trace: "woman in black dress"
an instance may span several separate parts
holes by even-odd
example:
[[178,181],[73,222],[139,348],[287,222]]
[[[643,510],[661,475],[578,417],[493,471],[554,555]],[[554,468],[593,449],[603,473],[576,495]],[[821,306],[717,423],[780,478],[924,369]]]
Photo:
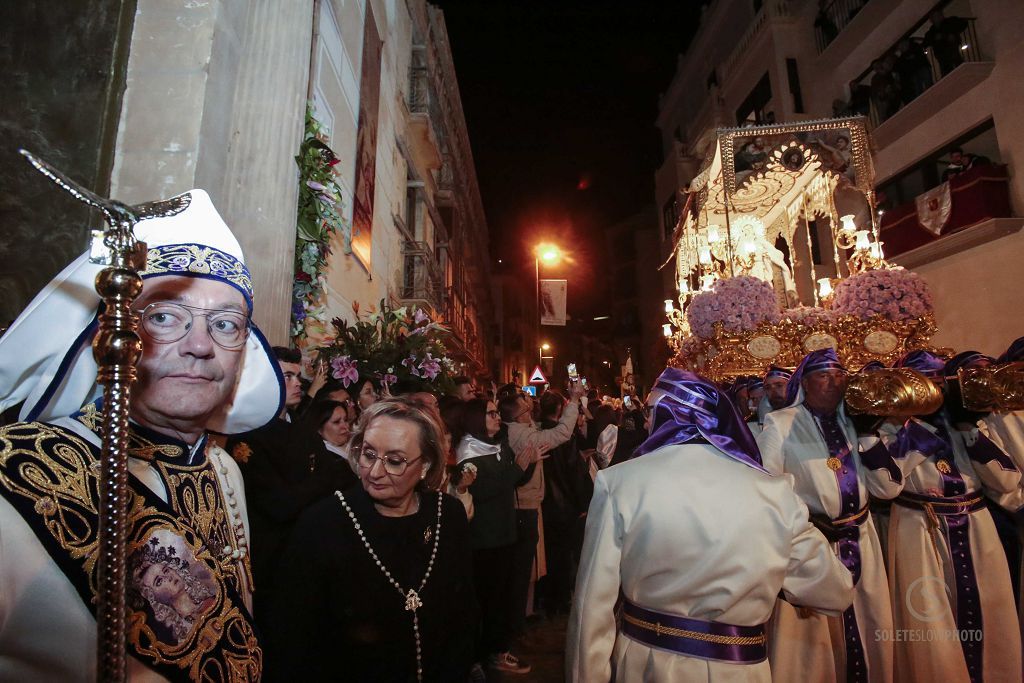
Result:
[[351,455],[358,468],[360,484],[323,500],[305,512],[297,523],[282,561],[271,627],[264,633],[266,645],[265,680],[426,681],[465,681],[473,661],[473,643],[477,626],[472,574],[472,556],[468,525],[462,503],[436,490],[445,461],[435,420],[403,399],[387,399],[365,409],[350,442]]

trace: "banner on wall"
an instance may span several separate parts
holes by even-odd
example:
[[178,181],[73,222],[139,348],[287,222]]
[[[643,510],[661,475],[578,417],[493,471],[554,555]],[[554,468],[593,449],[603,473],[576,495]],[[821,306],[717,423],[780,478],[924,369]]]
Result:
[[567,318],[566,308],[567,302],[567,279],[547,279],[540,282],[540,318],[541,325],[565,326]]
[[360,82],[359,113],[356,152],[356,171],[354,184],[352,232],[352,251],[368,272],[371,267],[373,214],[375,189],[376,157],[380,92],[382,43],[377,28],[371,3],[366,3],[362,63]]

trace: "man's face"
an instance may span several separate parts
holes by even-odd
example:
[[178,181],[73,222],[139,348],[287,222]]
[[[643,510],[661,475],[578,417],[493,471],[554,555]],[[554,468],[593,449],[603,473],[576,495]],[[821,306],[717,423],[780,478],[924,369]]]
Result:
[[957,164],[961,164],[963,160],[963,156],[962,152],[953,152],[951,155],[951,159],[952,163]]
[[285,387],[285,404],[286,408],[293,408],[299,405],[302,399],[301,370],[301,364],[278,361],[284,379]]
[[[155,341],[139,326],[144,349],[138,365],[138,379],[133,387],[132,416],[141,423],[166,433],[169,428],[178,432],[202,430],[210,418],[229,400],[235,388],[245,348],[226,349],[218,345],[210,335],[208,319],[203,311],[193,311],[192,324],[183,338],[175,342],[163,343]],[[237,312],[247,316],[248,310],[242,294],[228,284],[211,279],[180,276],[164,276],[146,281],[142,293],[133,307],[136,312],[155,302],[171,302],[202,309]]]
[[516,422],[523,423],[527,423],[531,422],[533,406],[533,403],[531,399],[527,397],[520,397],[519,402],[519,413],[516,418]]
[[788,382],[782,378],[772,378],[765,381],[765,390],[769,403],[774,411],[786,407],[786,390]]
[[843,398],[847,383],[847,375],[843,370],[831,369],[812,373],[803,378],[802,385],[805,392],[805,400],[810,407],[820,412],[828,413],[835,412]]
[[467,401],[474,398],[474,392],[472,383],[465,383],[457,386],[456,391],[456,395],[460,400]]

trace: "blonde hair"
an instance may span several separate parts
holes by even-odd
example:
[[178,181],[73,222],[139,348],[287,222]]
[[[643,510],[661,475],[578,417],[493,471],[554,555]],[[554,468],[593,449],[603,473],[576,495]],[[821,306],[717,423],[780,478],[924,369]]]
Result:
[[366,431],[377,418],[384,417],[412,422],[419,427],[419,437],[420,454],[427,466],[427,475],[416,485],[433,490],[438,490],[442,482],[444,465],[446,461],[442,443],[442,434],[436,418],[419,406],[416,402],[405,397],[394,397],[376,402],[364,410],[357,422],[349,445],[352,465],[358,467],[358,458]]

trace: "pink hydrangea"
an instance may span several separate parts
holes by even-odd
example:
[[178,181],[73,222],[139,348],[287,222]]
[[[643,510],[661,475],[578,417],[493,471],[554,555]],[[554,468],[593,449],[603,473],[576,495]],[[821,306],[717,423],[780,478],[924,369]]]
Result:
[[933,299],[926,281],[918,274],[899,267],[888,269],[867,271],[842,280],[837,286],[832,308],[836,315],[851,315],[864,320],[877,316],[882,316],[893,322],[918,318],[933,311]]
[[721,322],[725,331],[736,333],[754,329],[765,321],[778,322],[780,315],[773,287],[769,282],[750,276],[739,276],[717,280],[710,291],[697,293],[687,308],[687,319],[693,332],[699,337],[711,339],[714,335],[714,323]]

